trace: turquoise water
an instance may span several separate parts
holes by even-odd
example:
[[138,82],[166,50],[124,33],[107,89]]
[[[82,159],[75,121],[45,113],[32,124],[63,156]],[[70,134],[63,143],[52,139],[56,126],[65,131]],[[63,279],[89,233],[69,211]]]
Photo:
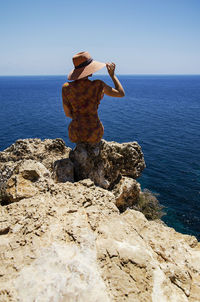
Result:
[[[196,235],[200,240],[200,115],[200,76],[124,76],[119,77],[125,89],[126,94],[125,98],[112,98],[105,96],[99,107],[99,116],[105,127],[104,139],[121,142],[136,141],[142,146],[147,167],[139,181],[143,187],[159,194],[158,200],[164,205],[166,214],[163,219],[166,223],[181,232]],[[0,150],[3,150],[19,138],[39,137],[40,139],[62,137],[68,146],[73,147],[72,143],[68,141],[67,129],[70,119],[66,118],[62,110],[61,89],[62,85],[67,79],[63,76],[30,76],[28,77],[0,77],[0,103],[1,107],[0,116]],[[111,84],[110,79],[104,75],[99,78]]]

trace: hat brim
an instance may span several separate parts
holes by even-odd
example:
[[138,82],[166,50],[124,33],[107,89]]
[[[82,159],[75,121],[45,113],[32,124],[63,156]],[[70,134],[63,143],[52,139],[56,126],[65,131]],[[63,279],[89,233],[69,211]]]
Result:
[[76,69],[73,69],[68,75],[68,80],[77,80],[83,78],[92,74],[106,66],[106,65],[107,64],[96,61],[92,61],[88,66]]

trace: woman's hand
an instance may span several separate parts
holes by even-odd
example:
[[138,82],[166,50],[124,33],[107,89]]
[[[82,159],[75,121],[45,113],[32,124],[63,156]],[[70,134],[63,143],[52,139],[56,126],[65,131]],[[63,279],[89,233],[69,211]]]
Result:
[[112,62],[113,63],[106,63],[106,68],[107,66],[108,73],[110,76],[115,86],[115,88],[113,88],[104,83],[104,93],[110,96],[115,97],[121,97],[125,96],[125,93],[123,88],[120,82],[115,74],[115,69],[116,65]]
[[113,63],[106,63],[107,70],[109,75],[111,76],[109,77],[113,77],[114,75],[116,65],[112,62]]
[[120,82],[115,74],[115,69],[116,65],[112,62],[113,63],[106,63],[106,68],[107,66],[108,73],[110,76],[115,86],[115,88],[113,88],[108,85],[104,83],[104,93],[109,96],[116,97],[121,97],[125,96],[125,93],[123,88]]

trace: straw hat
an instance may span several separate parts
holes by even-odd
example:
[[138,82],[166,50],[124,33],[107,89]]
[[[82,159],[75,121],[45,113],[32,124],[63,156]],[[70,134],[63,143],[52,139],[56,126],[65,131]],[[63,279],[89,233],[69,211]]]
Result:
[[93,60],[88,52],[79,52],[72,58],[73,62],[75,68],[68,74],[68,80],[77,80],[85,77],[90,75],[104,67],[107,64],[96,61]]

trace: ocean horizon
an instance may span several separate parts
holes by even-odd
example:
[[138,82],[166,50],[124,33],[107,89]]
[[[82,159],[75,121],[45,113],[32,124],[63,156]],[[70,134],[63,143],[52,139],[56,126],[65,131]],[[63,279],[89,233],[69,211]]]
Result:
[[[158,195],[158,199],[165,208],[166,215],[162,219],[167,225],[180,232],[193,235],[200,239],[200,117],[200,75],[196,74],[189,75],[185,74],[124,74],[119,76],[126,93],[124,98],[112,98],[105,95],[99,107],[99,116],[104,126],[104,140],[121,142],[136,141],[141,145],[147,167],[138,180],[143,188],[147,188]],[[67,75],[8,75],[0,77],[0,102],[1,106],[0,117],[0,152],[19,139],[32,138],[62,138],[69,147],[73,148],[75,145],[69,141],[67,130],[70,120],[64,114],[62,106],[61,90],[63,83],[67,81]],[[94,75],[91,80],[98,78],[104,81],[109,85],[113,85],[111,79],[105,75]]]
[[[182,74],[176,73],[178,74],[164,73],[152,73],[146,74],[148,73],[142,74],[134,74],[130,73],[132,74],[117,74],[117,76],[139,76],[137,77],[144,76],[200,76],[200,72],[199,74],[186,73]],[[62,77],[66,77],[67,79],[67,74],[21,74],[23,75],[18,74],[14,75],[10,74],[11,75],[0,75],[0,77],[44,77],[42,76],[49,77],[58,77],[56,76]],[[99,74],[97,73],[92,77],[107,77],[108,75],[107,73],[103,74]]]

